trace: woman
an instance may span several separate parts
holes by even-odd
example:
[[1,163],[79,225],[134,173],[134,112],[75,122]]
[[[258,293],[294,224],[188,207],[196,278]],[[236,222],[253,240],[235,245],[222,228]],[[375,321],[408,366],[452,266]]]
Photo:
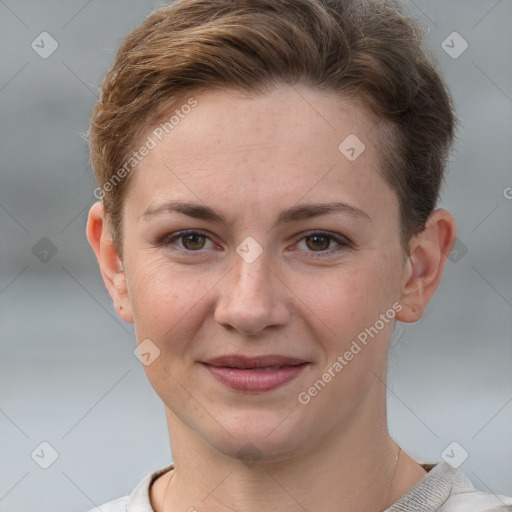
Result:
[[400,449],[389,433],[386,420],[386,361],[395,320],[417,322],[438,287],[457,232],[451,214],[435,207],[454,130],[452,105],[442,80],[422,48],[420,30],[394,4],[352,0],[180,0],[153,13],[125,39],[102,86],[102,96],[91,118],[91,158],[98,182],[98,202],[90,210],[87,233],[119,317],[134,324],[140,357],[149,381],[165,405],[174,463],[147,476],[130,495],[101,506],[102,511],[329,511],[333,510],[392,511],[457,511],[512,510],[512,499],[478,492],[460,471],[443,462],[435,465],[420,464]]

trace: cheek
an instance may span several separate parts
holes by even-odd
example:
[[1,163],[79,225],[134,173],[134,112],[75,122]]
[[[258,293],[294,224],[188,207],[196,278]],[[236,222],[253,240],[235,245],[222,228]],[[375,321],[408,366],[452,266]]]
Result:
[[135,266],[136,270],[129,279],[130,298],[134,315],[134,321],[138,340],[148,337],[162,343],[168,338],[173,336],[173,331],[181,331],[187,322],[191,321],[196,316],[208,299],[208,293],[212,288],[214,283],[213,276],[197,276],[189,269],[179,269],[176,265],[156,259],[137,262]]
[[393,283],[394,279],[389,273],[385,267],[369,259],[367,263],[359,262],[353,265],[347,265],[331,270],[324,275],[318,276],[301,277],[302,285],[309,297],[309,301],[313,307],[327,323],[335,325],[344,324],[348,321],[355,322],[372,319],[375,315],[381,312],[382,307],[390,307],[387,303],[392,296]]
[[[188,395],[179,393],[180,383],[188,389],[192,387],[188,380],[187,370],[193,362],[192,354],[197,333],[209,312],[209,292],[212,288],[210,281],[193,275],[190,269],[182,270],[161,259],[138,261],[137,269],[130,279],[131,299],[137,344],[149,339],[157,347],[156,351],[158,355],[152,363],[143,367],[151,385],[165,403],[179,402],[179,407],[184,407]],[[169,390],[174,390],[172,401],[168,395]]]
[[[300,281],[306,304],[312,310],[308,315],[306,307],[303,313],[311,318],[315,316],[322,322],[317,322],[325,330],[324,346],[329,364],[350,349],[352,341],[358,341],[362,349],[355,358],[362,364],[369,364],[375,366],[385,356],[387,349],[387,340],[391,337],[395,312],[393,307],[399,295],[399,274],[392,258],[363,257],[355,264],[337,268],[322,276],[311,276]],[[387,313],[385,320],[380,318]],[[378,344],[372,341],[378,339]],[[358,351],[357,346],[353,351]]]
[[[318,316],[324,319],[329,331],[322,339],[324,354],[312,384],[319,378],[323,382],[331,382],[329,389],[317,403],[318,407],[327,407],[334,402],[345,403],[346,407],[340,409],[339,414],[343,414],[362,400],[366,395],[387,361],[389,342],[392,335],[397,303],[392,276],[387,267],[375,264],[343,269],[332,275],[331,283],[320,297],[310,299]],[[384,280],[388,286],[382,285]]]

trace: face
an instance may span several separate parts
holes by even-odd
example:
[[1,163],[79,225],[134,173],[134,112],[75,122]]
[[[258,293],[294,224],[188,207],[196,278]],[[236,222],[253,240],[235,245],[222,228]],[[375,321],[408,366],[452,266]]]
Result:
[[[373,385],[385,366],[403,274],[403,254],[400,244],[398,199],[380,175],[374,121],[360,106],[310,89],[283,86],[265,95],[243,96],[239,93],[210,90],[195,96],[198,105],[143,160],[133,176],[124,202],[123,257],[127,286],[126,318],[133,315],[138,343],[145,342],[155,360],[144,367],[152,386],[164,403],[175,426],[184,426],[217,450],[234,456],[249,440],[264,457],[284,457],[336,435],[366,400],[377,400]],[[282,368],[266,370],[257,366]]]

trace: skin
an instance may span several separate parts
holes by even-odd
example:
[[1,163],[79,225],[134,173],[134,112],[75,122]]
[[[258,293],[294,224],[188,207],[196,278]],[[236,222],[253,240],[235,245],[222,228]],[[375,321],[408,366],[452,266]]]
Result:
[[[410,241],[410,256],[401,249],[398,198],[379,173],[375,119],[358,104],[304,87],[281,86],[263,95],[246,96],[233,91],[207,90],[195,96],[199,105],[138,165],[124,201],[122,261],[113,244],[101,202],[90,210],[87,233],[118,314],[127,322],[134,322],[138,344],[148,338],[160,349],[160,355],[144,369],[150,382],[165,405],[175,469],[159,477],[151,488],[150,497],[155,512],[186,510],[212,511],[385,510],[427,473],[404,452],[397,461],[397,445],[389,435],[386,418],[386,362],[393,324],[392,320],[306,405],[296,399],[327,371],[359,335],[397,302],[401,307],[395,318],[404,322],[417,322],[436,290],[455,239],[455,222],[447,210],[432,211],[425,230]],[[250,355],[279,354],[301,358],[310,363],[297,378],[274,390],[256,393],[232,390],[212,377],[200,361],[234,352]],[[276,224],[280,212],[295,206],[340,201],[365,212],[368,217],[338,212]],[[225,218],[225,222],[198,219],[172,211],[143,215],[169,201],[183,201],[210,207]],[[352,132],[367,146],[355,161],[349,161],[337,147]],[[237,255],[236,247],[249,235],[262,247],[262,252],[251,264]],[[202,230],[208,237],[170,240],[157,241],[185,229]],[[239,450],[250,441],[260,460],[251,465],[240,460]],[[348,245],[338,244],[334,238],[311,239],[311,230],[347,238]]]

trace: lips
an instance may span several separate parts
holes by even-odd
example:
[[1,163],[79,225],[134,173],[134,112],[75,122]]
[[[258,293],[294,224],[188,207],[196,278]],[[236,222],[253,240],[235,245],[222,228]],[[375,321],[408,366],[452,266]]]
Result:
[[301,359],[278,355],[271,355],[255,357],[250,357],[239,355],[230,355],[211,359],[203,363],[205,367],[214,378],[230,388],[240,391],[251,392],[261,392],[273,390],[295,379],[310,363]]
[[227,355],[208,360],[204,363],[212,366],[219,367],[242,369],[276,369],[287,366],[297,366],[307,362],[301,359],[278,355],[269,355],[254,357],[249,357],[241,355]]

